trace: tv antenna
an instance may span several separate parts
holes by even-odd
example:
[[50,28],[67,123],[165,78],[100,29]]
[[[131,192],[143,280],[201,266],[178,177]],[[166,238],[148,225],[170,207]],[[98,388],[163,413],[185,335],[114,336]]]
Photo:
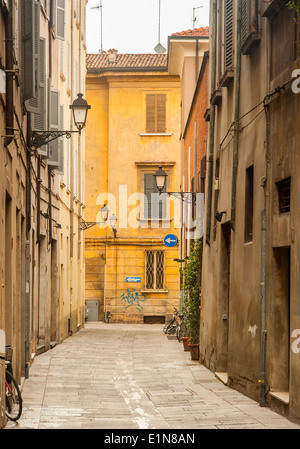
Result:
[[101,30],[100,47],[100,52],[102,55],[103,47],[103,21],[102,4],[102,0],[100,0],[100,4],[90,8],[93,9],[99,9],[100,11],[100,22]]
[[160,26],[161,8],[161,0],[159,0],[159,9],[158,26],[158,43],[154,49],[156,52],[162,54],[166,52],[166,50],[162,44],[161,45],[160,38]]
[[197,19],[197,18],[195,14],[196,9],[200,9],[204,7],[202,6],[198,6],[200,7],[193,7],[193,27],[195,30],[195,26]]

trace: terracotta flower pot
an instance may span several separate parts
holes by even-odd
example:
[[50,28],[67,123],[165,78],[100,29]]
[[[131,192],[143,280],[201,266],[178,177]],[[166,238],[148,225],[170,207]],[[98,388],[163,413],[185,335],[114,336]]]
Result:
[[189,344],[191,355],[191,359],[194,360],[199,360],[199,344]]
[[188,344],[189,337],[182,337],[183,347],[184,347],[184,351],[190,351],[189,342]]

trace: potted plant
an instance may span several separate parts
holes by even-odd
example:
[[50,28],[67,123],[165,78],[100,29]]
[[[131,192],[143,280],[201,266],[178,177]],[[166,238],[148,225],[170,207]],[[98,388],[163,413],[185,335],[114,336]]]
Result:
[[198,239],[195,243],[194,248],[184,269],[184,280],[183,284],[184,294],[184,307],[187,327],[189,338],[189,342],[191,354],[191,358],[194,360],[199,360],[199,348],[200,326],[200,285],[201,265],[202,243],[202,239]]

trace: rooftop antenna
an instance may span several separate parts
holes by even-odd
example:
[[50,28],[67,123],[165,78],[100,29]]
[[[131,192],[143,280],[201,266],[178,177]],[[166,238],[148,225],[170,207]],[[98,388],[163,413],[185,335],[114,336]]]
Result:
[[159,0],[159,9],[158,26],[158,43],[154,49],[157,53],[162,54],[166,52],[166,50],[162,44],[160,42],[160,25],[161,7],[161,0]]
[[195,29],[195,25],[197,20],[197,18],[195,14],[196,9],[204,8],[202,7],[204,6],[201,6],[197,7],[193,7],[193,29]]
[[102,55],[103,47],[103,23],[102,4],[102,0],[100,0],[100,4],[90,8],[93,9],[99,9],[100,11],[100,17],[101,33],[101,45],[100,52]]

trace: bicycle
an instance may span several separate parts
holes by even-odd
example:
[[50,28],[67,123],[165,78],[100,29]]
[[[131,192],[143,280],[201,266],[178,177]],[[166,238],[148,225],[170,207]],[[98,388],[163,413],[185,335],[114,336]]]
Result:
[[183,337],[185,333],[185,324],[183,319],[185,315],[179,314],[179,322],[177,322],[177,324],[176,335],[179,342],[181,342]]
[[13,376],[12,361],[12,354],[13,350],[10,346],[6,346],[5,369],[5,412],[8,419],[12,421],[17,421],[21,417],[22,411],[22,398],[20,390],[17,382]]
[[174,307],[174,314],[172,318],[166,323],[163,329],[163,332],[166,334],[170,335],[174,335],[176,332],[178,325],[177,319],[179,315],[179,311]]

